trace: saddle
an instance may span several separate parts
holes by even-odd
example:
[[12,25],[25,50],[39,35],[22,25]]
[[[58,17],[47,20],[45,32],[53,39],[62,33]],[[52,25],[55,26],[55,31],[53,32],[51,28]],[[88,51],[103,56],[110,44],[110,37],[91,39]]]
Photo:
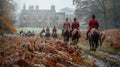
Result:
[[63,29],[64,34],[66,31],[70,32],[70,29]]
[[57,33],[56,32],[52,32],[52,35],[56,35]]
[[100,38],[100,33],[97,29],[93,28],[92,28],[90,32],[89,31],[88,36],[91,40],[91,38],[94,38],[94,40],[99,40]]
[[72,36],[73,36],[78,33],[78,36],[81,36],[81,34],[79,30],[78,29],[74,29],[72,32]]
[[97,29],[93,28],[92,28],[90,32],[88,33],[92,35],[95,33],[93,32],[97,32],[99,35],[100,33]]
[[42,36],[45,36],[45,32],[44,33],[43,31]]

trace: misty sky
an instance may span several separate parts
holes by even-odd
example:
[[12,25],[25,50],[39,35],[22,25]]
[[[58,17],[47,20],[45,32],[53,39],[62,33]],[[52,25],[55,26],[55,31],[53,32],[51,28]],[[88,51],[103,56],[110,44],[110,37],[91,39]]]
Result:
[[17,4],[17,10],[21,11],[20,10],[24,7],[23,6],[25,3],[27,10],[29,5],[35,5],[33,6],[39,5],[39,9],[50,9],[51,5],[55,5],[56,9],[57,12],[61,10],[60,9],[67,7],[74,9],[75,7],[72,2],[74,1],[72,0],[15,0]]

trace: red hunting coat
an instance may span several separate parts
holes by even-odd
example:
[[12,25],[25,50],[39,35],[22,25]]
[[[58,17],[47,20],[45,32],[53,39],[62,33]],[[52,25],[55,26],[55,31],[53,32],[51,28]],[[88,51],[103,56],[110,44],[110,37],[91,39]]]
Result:
[[97,20],[95,19],[91,19],[89,22],[89,31],[88,29],[89,33],[93,27],[94,28],[98,30],[99,24]]
[[76,28],[77,29],[79,30],[79,26],[80,28],[79,23],[80,22],[72,22],[72,30]]

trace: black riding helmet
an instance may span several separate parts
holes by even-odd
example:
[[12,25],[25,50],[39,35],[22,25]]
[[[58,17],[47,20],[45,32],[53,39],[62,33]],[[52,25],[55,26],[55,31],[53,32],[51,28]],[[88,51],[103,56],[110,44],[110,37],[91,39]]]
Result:
[[76,22],[77,18],[75,16],[74,18],[74,22]]
[[66,18],[66,21],[68,21],[68,18]]
[[93,13],[92,18],[95,19],[95,15]]

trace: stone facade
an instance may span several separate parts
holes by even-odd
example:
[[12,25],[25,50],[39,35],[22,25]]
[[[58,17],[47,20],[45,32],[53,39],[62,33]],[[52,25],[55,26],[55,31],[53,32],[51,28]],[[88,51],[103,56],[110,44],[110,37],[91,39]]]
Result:
[[58,25],[57,20],[64,19],[65,17],[65,13],[61,13],[60,11],[60,13],[56,13],[55,7],[56,6],[52,5],[50,10],[39,10],[39,6],[36,6],[34,9],[34,6],[29,6],[29,9],[27,10],[25,5],[24,4],[23,9],[20,14],[20,26],[25,27],[36,27],[51,26],[57,26]]

